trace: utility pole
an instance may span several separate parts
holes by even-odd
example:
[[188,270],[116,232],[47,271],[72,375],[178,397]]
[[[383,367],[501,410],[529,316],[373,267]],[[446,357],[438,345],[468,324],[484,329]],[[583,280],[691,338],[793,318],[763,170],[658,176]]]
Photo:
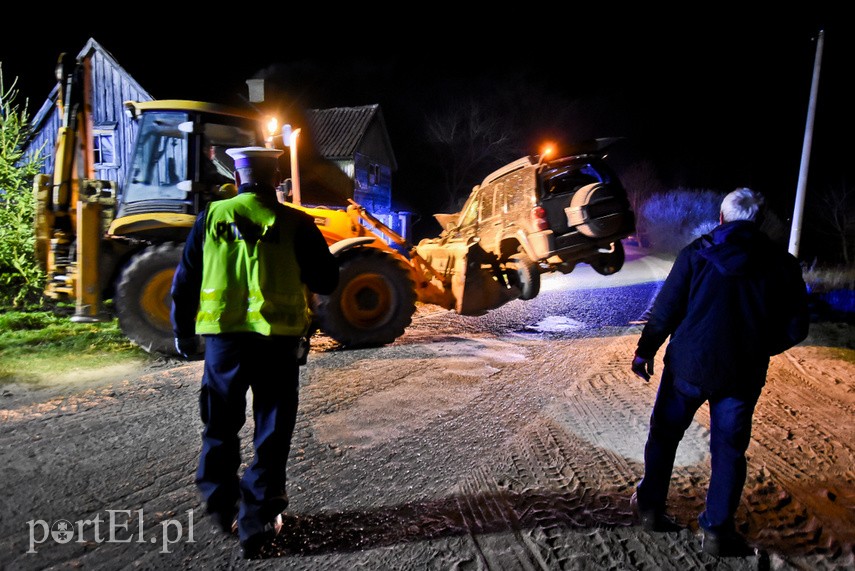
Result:
[[802,217],[804,208],[807,177],[810,155],[817,94],[819,81],[824,39],[824,31],[820,29],[818,37],[812,83],[802,152],[799,177],[790,236],[789,251],[793,256],[798,256],[801,233]]

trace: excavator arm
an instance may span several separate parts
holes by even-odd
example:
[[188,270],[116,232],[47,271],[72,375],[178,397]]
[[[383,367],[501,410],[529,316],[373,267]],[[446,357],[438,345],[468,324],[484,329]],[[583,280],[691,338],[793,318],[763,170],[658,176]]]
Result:
[[60,119],[54,152],[54,169],[51,176],[38,176],[33,184],[37,201],[35,222],[38,254],[47,276],[45,295],[55,299],[75,299],[76,309],[72,321],[101,321],[107,319],[101,309],[101,288],[99,276],[99,251],[103,233],[102,207],[113,203],[115,199],[110,182],[93,180],[93,158],[91,150],[91,111],[89,107],[89,72],[87,60],[73,60],[66,54],[61,54],[56,69],[58,84],[57,106]]

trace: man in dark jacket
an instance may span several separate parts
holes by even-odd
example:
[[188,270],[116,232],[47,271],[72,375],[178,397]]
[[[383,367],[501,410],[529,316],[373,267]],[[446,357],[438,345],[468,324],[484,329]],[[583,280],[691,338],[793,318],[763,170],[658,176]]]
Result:
[[[238,196],[210,203],[192,227],[172,283],[172,320],[177,352],[187,358],[202,351],[198,334],[204,335],[205,364],[200,394],[201,416],[204,426],[196,483],[210,515],[225,532],[237,532],[246,558],[254,557],[281,531],[281,513],[287,506],[286,465],[297,414],[301,339],[308,335],[310,323],[309,292],[329,294],[337,287],[339,267],[311,216],[276,200],[279,150],[251,147],[226,151],[235,159]],[[239,431],[245,422],[247,390],[252,389],[255,458],[239,479],[241,461]]]
[[698,516],[704,552],[719,556],[747,554],[751,550],[735,529],[734,517],[744,486],[747,468],[745,454],[749,444],[753,412],[765,381],[770,358],[806,339],[809,323],[806,288],[797,260],[760,231],[758,223],[763,205],[763,196],[743,187],[726,195],[721,204],[720,223],[711,233],[692,242],[679,253],[671,271],[656,298],[638,344],[631,368],[639,376],[649,382],[656,352],[670,336],[664,359],[664,369],[652,413],[644,455],[646,471],[630,501],[635,516],[647,530],[670,531],[675,525],[665,514],[666,500],[677,447],[700,405],[709,401],[711,473],[704,512]]

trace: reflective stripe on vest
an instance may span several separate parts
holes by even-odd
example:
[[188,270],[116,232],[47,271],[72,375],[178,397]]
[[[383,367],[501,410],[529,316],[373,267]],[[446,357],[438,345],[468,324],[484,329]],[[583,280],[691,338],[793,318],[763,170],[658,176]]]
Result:
[[235,332],[254,332],[266,335],[303,335],[307,331],[310,320],[306,289],[301,281],[293,245],[295,226],[290,217],[277,216],[275,211],[261,203],[255,194],[247,191],[235,197],[209,204],[206,218],[200,303],[195,332],[202,334],[213,334]]

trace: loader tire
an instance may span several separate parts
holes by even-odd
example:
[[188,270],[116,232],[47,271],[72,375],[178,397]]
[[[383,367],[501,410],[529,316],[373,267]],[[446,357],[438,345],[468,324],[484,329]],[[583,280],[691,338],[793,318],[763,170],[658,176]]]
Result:
[[335,291],[329,295],[314,295],[315,320],[321,331],[348,348],[376,347],[391,343],[403,334],[406,328],[411,322],[416,300],[415,285],[405,264],[393,255],[372,247],[362,247],[346,251],[340,257],[339,283]]
[[116,311],[121,330],[133,342],[149,353],[159,353],[167,355],[176,355],[170,318],[171,302],[170,291],[173,277],[183,251],[183,244],[167,242],[162,244],[150,246],[133,256],[122,272],[116,287],[115,300]]
[[518,253],[511,257],[507,265],[509,281],[521,290],[520,300],[529,300],[534,298],[539,294],[541,281],[540,268],[524,253]]

